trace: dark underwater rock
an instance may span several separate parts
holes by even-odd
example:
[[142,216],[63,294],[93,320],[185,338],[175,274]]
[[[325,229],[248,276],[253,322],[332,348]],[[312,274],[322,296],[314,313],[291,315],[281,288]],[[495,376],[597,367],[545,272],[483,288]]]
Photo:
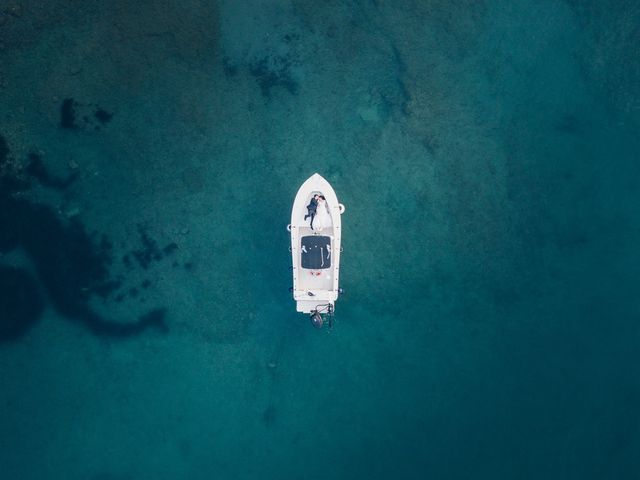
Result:
[[288,57],[280,56],[267,56],[252,64],[250,68],[251,75],[255,77],[261,89],[262,95],[266,98],[271,98],[271,90],[276,87],[281,87],[287,90],[290,94],[294,95],[298,93],[298,84],[293,78],[291,72],[291,61]]
[[10,151],[8,147],[7,143],[4,137],[0,135],[0,167],[7,161]]
[[24,335],[39,319],[44,309],[44,301],[35,281],[29,273],[24,270],[7,266],[0,266],[0,342],[15,340]]
[[113,115],[113,114],[101,108],[99,108],[94,112],[94,116],[103,126],[107,123],[112,119]]
[[68,129],[76,129],[77,127],[76,122],[76,116],[75,107],[76,103],[73,98],[66,98],[63,102],[60,108],[60,127]]

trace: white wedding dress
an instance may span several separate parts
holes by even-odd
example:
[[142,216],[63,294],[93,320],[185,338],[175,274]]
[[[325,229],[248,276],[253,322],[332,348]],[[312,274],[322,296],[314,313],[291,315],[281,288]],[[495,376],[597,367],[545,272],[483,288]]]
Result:
[[332,222],[331,217],[327,203],[325,200],[320,199],[317,206],[316,215],[313,222],[313,226],[314,230],[321,230],[332,226]]

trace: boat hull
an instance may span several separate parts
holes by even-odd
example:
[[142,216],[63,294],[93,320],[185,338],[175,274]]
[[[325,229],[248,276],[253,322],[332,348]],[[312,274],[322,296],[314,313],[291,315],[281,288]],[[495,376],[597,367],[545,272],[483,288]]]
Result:
[[[326,179],[316,173],[304,182],[297,192],[293,205],[290,224],[293,282],[293,297],[296,302],[297,312],[312,313],[318,311],[333,311],[334,305],[339,295],[339,274],[341,243],[341,214],[345,207],[339,203],[335,192]],[[327,201],[317,206],[326,210],[317,214],[312,227],[310,218],[305,218],[308,212],[307,207],[315,194],[323,195]]]

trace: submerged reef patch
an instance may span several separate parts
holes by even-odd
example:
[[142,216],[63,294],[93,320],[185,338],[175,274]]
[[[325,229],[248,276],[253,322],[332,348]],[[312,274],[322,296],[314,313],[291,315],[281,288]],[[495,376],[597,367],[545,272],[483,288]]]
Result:
[[[52,307],[61,315],[84,324],[95,334],[112,337],[123,337],[139,333],[153,325],[166,332],[164,308],[156,309],[132,322],[127,323],[110,321],[93,310],[89,303],[92,296],[107,298],[121,286],[122,278],[112,278],[110,271],[112,243],[104,234],[98,241],[86,232],[84,225],[76,219],[66,222],[60,219],[55,209],[45,204],[36,203],[27,199],[25,195],[14,195],[27,187],[20,168],[13,168],[9,150],[4,141],[6,151],[0,159],[5,164],[0,170],[0,183],[3,187],[0,191],[0,253],[5,254],[19,248],[29,257],[33,264],[41,287],[46,293]],[[2,266],[0,285],[0,305],[4,310],[0,315],[6,319],[2,326],[3,338],[18,338],[38,319],[43,309],[39,300],[37,283],[25,273]],[[45,186],[65,189],[70,180],[61,180],[50,175],[38,159],[31,157],[32,166],[25,171]]]
[[72,97],[64,99],[60,108],[60,127],[67,129],[77,129],[76,120],[76,116],[75,107],[76,103]]
[[5,138],[1,135],[0,136],[0,166],[2,166],[6,161],[10,152]]
[[59,190],[65,190],[76,180],[78,173],[74,172],[64,179],[51,174],[46,167],[40,155],[31,152],[28,156],[29,161],[25,170],[26,173],[33,178],[39,181],[41,185]]
[[[91,128],[98,131],[112,120],[114,114],[94,104],[82,104],[71,98],[65,98],[60,107],[60,119],[59,126],[64,129],[77,130],[81,128]],[[82,116],[82,126],[77,123],[77,117]]]
[[12,157],[6,140],[0,133],[0,193],[13,193],[23,191],[30,187],[29,181],[20,167]]
[[29,330],[32,325],[38,321],[44,309],[44,301],[35,281],[29,273],[24,270],[13,267],[0,266],[0,342],[14,340],[20,337]]
[[114,115],[101,108],[98,108],[94,113],[94,118],[95,118],[103,125],[107,124],[112,118],[113,116]]
[[289,58],[285,56],[273,55],[268,55],[250,65],[250,72],[256,79],[261,89],[262,95],[267,98],[271,98],[271,90],[276,87],[281,87],[287,90],[291,94],[298,94],[298,84],[293,78],[291,72],[291,62]]
[[228,55],[223,56],[221,60],[222,70],[225,76],[230,79],[236,77],[240,74],[248,74],[254,78],[261,91],[262,96],[268,101],[277,90],[282,89],[292,95],[297,95],[299,91],[299,83],[300,77],[298,69],[303,65],[303,57],[300,50],[300,34],[293,32],[280,35],[270,35],[257,45],[253,46],[243,53],[238,53],[234,56],[232,52]]
[[152,263],[152,262],[162,260],[166,256],[175,253],[178,249],[178,245],[173,241],[161,249],[160,249],[157,242],[149,236],[143,225],[138,225],[138,231],[142,245],[141,248],[132,251],[128,254],[124,255],[122,259],[124,264],[129,268],[132,268],[131,255],[143,269],[147,270]]

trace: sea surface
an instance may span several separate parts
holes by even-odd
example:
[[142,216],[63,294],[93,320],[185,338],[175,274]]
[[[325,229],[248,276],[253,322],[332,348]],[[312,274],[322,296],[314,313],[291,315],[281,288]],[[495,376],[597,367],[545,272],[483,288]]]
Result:
[[[9,480],[258,479],[640,479],[640,5],[638,1],[313,0],[0,0],[0,478]],[[341,287],[333,328],[314,329],[291,300],[287,225],[297,187],[316,171],[331,183],[344,206]]]

